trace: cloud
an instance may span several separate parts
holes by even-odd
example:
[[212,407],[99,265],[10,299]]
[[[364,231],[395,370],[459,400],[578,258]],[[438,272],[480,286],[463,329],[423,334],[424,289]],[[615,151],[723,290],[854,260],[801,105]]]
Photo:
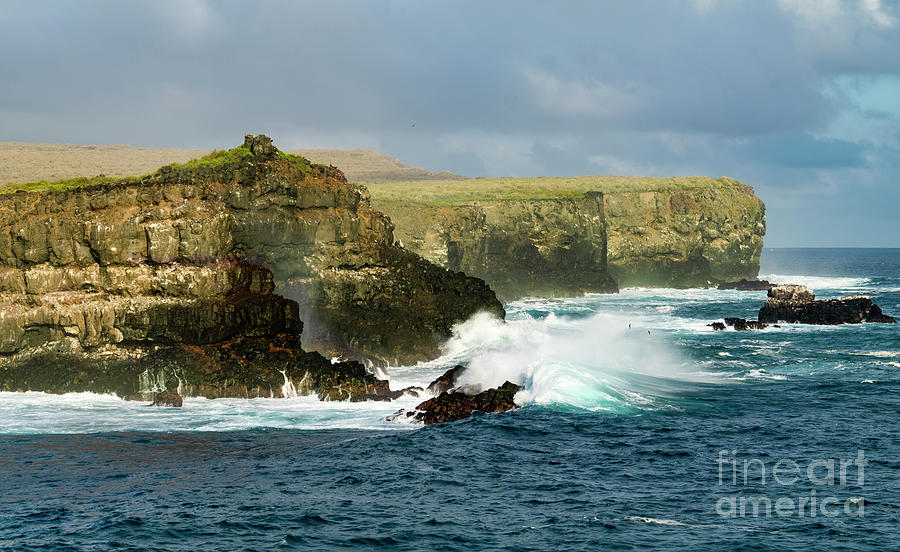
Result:
[[753,139],[735,149],[750,162],[766,165],[791,168],[837,168],[862,167],[866,164],[865,154],[868,148],[867,144],[832,138],[817,138],[808,133],[784,133],[773,136]]
[[[9,0],[0,14],[0,48],[17,55],[0,56],[0,140],[98,143],[215,148],[239,143],[245,131],[268,132],[284,147],[335,147],[376,149],[416,166],[477,176],[613,173],[658,176],[677,174],[729,175],[751,184],[773,206],[769,244],[816,239],[809,225],[791,226],[772,219],[818,221],[851,207],[839,216],[888,219],[882,208],[866,209],[859,198],[896,197],[896,152],[900,145],[900,124],[895,100],[900,88],[890,75],[900,75],[900,8],[895,2],[827,0],[661,1],[652,3],[504,0],[494,2],[417,0],[323,2],[151,1],[47,4]],[[825,197],[815,215],[802,210],[814,191]],[[900,244],[900,229],[877,235],[878,244]],[[848,229],[862,244],[877,239],[864,231]]]
[[869,19],[877,26],[885,28],[892,28],[897,26],[897,17],[886,12],[880,0],[862,0],[861,5]]
[[615,117],[623,117],[633,109],[637,100],[635,95],[610,84],[597,80],[592,80],[587,82],[569,81],[563,82],[557,77],[542,70],[528,69],[523,72],[536,106],[548,113],[568,117],[589,117],[601,119]]

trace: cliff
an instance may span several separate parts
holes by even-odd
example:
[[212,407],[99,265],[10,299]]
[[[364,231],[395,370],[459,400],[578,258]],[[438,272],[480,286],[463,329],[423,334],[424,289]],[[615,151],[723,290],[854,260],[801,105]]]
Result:
[[616,291],[616,283],[609,275],[606,258],[606,228],[602,195],[593,194],[578,198],[492,201],[470,201],[460,205],[396,204],[378,202],[379,208],[389,210],[397,228],[396,233],[403,246],[442,266],[476,276],[487,281],[502,299],[509,300],[524,296],[569,296],[589,292]]
[[688,178],[577,177],[573,178],[527,178],[365,183],[373,204],[396,223],[395,234],[403,245],[435,263],[485,279],[505,300],[527,295],[564,295],[581,292],[609,292],[621,286],[695,287],[757,276],[765,229],[765,208],[750,188],[732,179]]
[[326,398],[362,398],[385,395],[387,388],[354,362],[332,365],[321,356],[304,352],[300,345],[301,320],[305,320],[304,345],[402,362],[432,358],[454,324],[481,310],[504,314],[492,291],[482,281],[440,268],[393,244],[392,225],[386,217],[369,206],[336,168],[315,165],[277,150],[266,137],[248,137],[243,146],[181,165],[169,165],[146,177],[120,180],[100,179],[32,185],[36,191],[0,195],[0,388],[16,390],[109,390],[126,396],[176,385],[188,393],[209,396],[277,396],[293,385]]

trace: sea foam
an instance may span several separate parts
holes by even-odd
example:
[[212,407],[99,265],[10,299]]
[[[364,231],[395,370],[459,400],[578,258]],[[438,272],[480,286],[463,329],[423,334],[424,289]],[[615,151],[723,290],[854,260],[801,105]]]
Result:
[[652,331],[630,322],[634,317],[601,314],[577,318],[551,314],[541,319],[526,317],[504,323],[486,314],[478,315],[456,327],[444,350],[447,360],[468,357],[468,367],[459,380],[459,384],[483,388],[495,387],[509,381],[525,386],[515,399],[520,404],[563,404],[592,409],[599,407],[642,407],[655,404],[657,400],[683,388],[685,383],[706,380],[697,371],[697,367],[679,354],[663,336],[654,336]]

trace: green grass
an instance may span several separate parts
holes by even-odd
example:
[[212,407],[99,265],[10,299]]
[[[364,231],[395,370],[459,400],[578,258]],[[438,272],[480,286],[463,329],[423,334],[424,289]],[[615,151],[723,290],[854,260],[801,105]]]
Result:
[[430,205],[449,206],[474,201],[495,201],[529,199],[552,199],[581,197],[588,192],[596,191],[608,193],[619,192],[667,191],[734,186],[741,186],[738,182],[728,178],[716,179],[705,177],[646,178],[615,176],[581,176],[573,177],[497,178],[482,178],[459,180],[431,180],[380,182],[360,182],[368,188],[374,203],[421,203]]
[[[182,163],[172,163],[161,168],[152,173],[139,176],[119,177],[98,176],[94,177],[82,177],[52,181],[37,181],[4,185],[0,187],[0,194],[7,194],[22,191],[30,192],[45,191],[59,191],[101,185],[113,185],[139,181],[157,176],[164,172],[209,168],[217,168],[236,163],[253,156],[250,150],[242,146],[226,150],[216,150],[199,158]],[[312,164],[307,159],[298,155],[284,153],[279,151],[279,157],[291,163],[304,174]]]
[[38,181],[0,186],[0,194],[8,194],[20,191],[32,192],[33,191],[59,191],[92,186],[114,184],[137,179],[137,177],[131,178],[98,176],[89,178],[78,178],[54,181]]
[[282,159],[290,162],[299,169],[301,173],[305,173],[311,165],[310,161],[304,157],[300,155],[292,154],[283,152],[279,150],[277,155]]
[[168,165],[169,169],[184,170],[200,168],[215,168],[231,164],[237,163],[248,157],[252,156],[252,151],[242,146],[226,150],[215,150],[205,156],[183,163],[175,163]]

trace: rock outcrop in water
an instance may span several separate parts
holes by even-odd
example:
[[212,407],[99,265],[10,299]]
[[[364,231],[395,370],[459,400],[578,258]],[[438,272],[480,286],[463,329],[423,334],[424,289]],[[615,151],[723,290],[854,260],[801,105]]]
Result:
[[166,167],[147,177],[79,188],[0,195],[0,390],[107,391],[131,397],[175,389],[188,396],[277,396],[294,393],[316,393],[323,399],[358,400],[391,396],[387,383],[376,379],[358,362],[335,363],[300,348],[301,318],[307,322],[303,341],[340,351],[405,362],[433,357],[452,325],[482,310],[504,315],[500,304],[483,281],[440,268],[393,244],[391,221],[368,205],[337,169],[315,165],[276,150],[268,138],[248,136],[243,146],[183,165]]
[[183,406],[183,397],[177,393],[171,392],[162,392],[155,395],[153,401],[154,402],[148,406],[161,407],[174,407],[179,408]]
[[693,287],[757,277],[765,227],[765,207],[749,187],[730,179],[631,179],[615,177],[579,177],[585,179],[482,179],[440,182],[421,193],[404,193],[406,183],[369,185],[374,205],[389,215],[396,225],[396,235],[405,246],[437,264],[483,278],[505,301],[528,295],[562,296],[588,292],[609,292],[629,286]]
[[732,328],[736,331],[744,331],[761,329],[765,329],[767,325],[755,320],[749,320],[737,317],[724,317],[724,323],[718,322],[707,325],[718,331],[725,330],[727,326]]
[[836,299],[816,300],[814,292],[804,286],[794,285],[774,286],[768,293],[769,298],[759,312],[759,321],[765,323],[781,322],[824,325],[853,324],[866,322],[887,323],[896,323],[895,319],[882,313],[881,309],[867,296],[849,296]]
[[823,325],[856,324],[865,322],[882,323],[896,323],[895,319],[884,314],[878,306],[872,303],[871,297],[858,295],[826,300],[816,300],[814,292],[805,286],[793,285],[775,285],[770,288],[766,302],[759,312],[758,321],[748,320],[741,318],[724,318],[725,322],[715,322],[707,325],[716,331],[725,330],[727,326],[739,331],[759,329],[764,329],[771,323],[778,329],[777,322]]
[[466,369],[466,367],[462,365],[458,365],[448,370],[428,385],[427,391],[434,395],[439,395],[456,387],[459,379],[462,374]]
[[753,280],[741,279],[742,280],[731,282],[723,282],[718,285],[718,289],[723,290],[754,291],[767,291],[774,286],[766,280],[751,279]]
[[459,391],[445,391],[438,396],[423,402],[417,406],[415,411],[396,413],[395,418],[410,418],[427,425],[455,421],[470,417],[474,412],[497,413],[504,412],[518,407],[513,400],[515,395],[522,387],[507,381],[498,388],[491,389],[472,395]]

